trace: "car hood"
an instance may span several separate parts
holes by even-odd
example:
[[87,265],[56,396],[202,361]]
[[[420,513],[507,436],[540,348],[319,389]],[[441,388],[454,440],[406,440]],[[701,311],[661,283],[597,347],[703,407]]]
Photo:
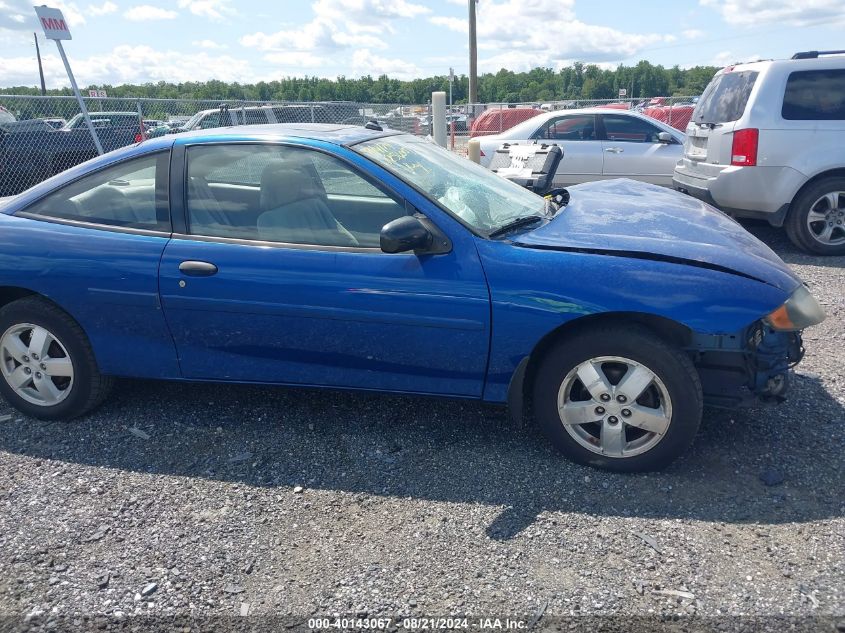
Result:
[[627,179],[618,179],[593,182],[569,188],[571,199],[550,221],[536,229],[513,237],[513,243],[518,246],[543,249],[591,252],[617,256],[668,261],[718,270],[755,279],[788,292],[793,291],[801,282],[788,267],[771,249],[749,233],[733,219],[711,206],[679,192],[658,186]]

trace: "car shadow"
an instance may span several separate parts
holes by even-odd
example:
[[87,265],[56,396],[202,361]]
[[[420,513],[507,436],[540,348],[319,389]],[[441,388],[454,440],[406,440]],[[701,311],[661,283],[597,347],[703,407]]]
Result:
[[804,522],[842,516],[845,473],[840,464],[845,444],[845,409],[814,376],[796,375],[791,399],[780,405],[729,411],[708,410],[692,449],[663,472],[633,475],[604,472],[570,463],[553,450],[532,424],[513,424],[504,409],[467,401],[248,386],[118,380],[113,397],[98,411],[71,423],[47,423],[19,416],[0,400],[0,414],[11,413],[13,418],[0,424],[0,450],[23,456],[119,470],[242,483],[254,487],[301,487],[450,502],[484,504],[501,508],[500,514],[486,529],[492,539],[509,540],[545,512],[744,523]]
[[773,227],[764,221],[747,220],[743,219],[741,223],[743,227],[771,248],[788,264],[818,266],[834,268],[845,268],[845,256],[828,256],[811,254],[803,251],[794,245],[788,238],[783,228]]

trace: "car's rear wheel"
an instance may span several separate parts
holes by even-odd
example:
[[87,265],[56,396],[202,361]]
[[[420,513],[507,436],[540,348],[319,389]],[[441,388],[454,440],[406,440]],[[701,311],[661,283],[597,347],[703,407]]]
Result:
[[664,467],[688,448],[696,433],[701,419],[703,403],[701,384],[696,370],[687,356],[645,328],[637,326],[632,328],[598,328],[561,340],[546,353],[538,368],[534,384],[533,409],[539,425],[558,449],[575,461],[621,472],[647,471]]
[[88,340],[81,328],[69,315],[50,302],[37,297],[26,297],[3,307],[0,311],[0,392],[17,409],[30,416],[49,420],[68,419],[81,415],[97,406],[106,396],[111,385],[111,378],[100,374]]
[[822,255],[838,255],[845,254],[845,177],[824,178],[810,187],[794,201],[785,225],[788,237],[795,245],[803,250]]

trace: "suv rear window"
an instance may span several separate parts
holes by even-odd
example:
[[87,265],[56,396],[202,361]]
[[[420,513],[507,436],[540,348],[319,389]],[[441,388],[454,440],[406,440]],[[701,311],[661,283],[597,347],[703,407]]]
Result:
[[789,120],[845,120],[845,69],[831,69],[793,72],[788,76],[782,109],[782,118]]
[[714,78],[704,91],[693,113],[692,120],[697,123],[724,123],[736,121],[743,115],[748,99],[759,74],[757,71],[742,71],[740,72],[727,72]]

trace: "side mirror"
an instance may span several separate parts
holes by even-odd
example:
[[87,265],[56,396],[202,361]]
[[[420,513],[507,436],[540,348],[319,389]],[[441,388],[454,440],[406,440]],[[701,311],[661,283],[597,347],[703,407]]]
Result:
[[397,253],[428,249],[434,243],[434,235],[423,223],[421,219],[415,216],[403,216],[390,222],[383,227],[380,234],[380,246],[382,251],[386,253]]
[[667,132],[658,132],[658,142],[663,143],[669,144],[675,142],[671,134]]

